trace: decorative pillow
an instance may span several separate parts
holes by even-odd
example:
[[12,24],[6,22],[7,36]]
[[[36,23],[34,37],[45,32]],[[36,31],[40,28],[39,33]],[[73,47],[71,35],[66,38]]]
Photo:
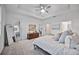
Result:
[[72,30],[68,30],[68,34],[70,35],[74,35],[73,34]]
[[72,34],[71,45],[70,47],[72,48],[76,48],[76,45],[79,45],[79,36],[76,34],[74,34],[73,36]]
[[59,34],[55,35],[54,39],[55,41],[59,41],[59,39],[62,33],[57,33]]
[[70,34],[68,33],[70,32],[67,31],[63,32],[59,40],[59,43],[64,43],[65,41],[66,36]]
[[71,36],[72,35],[68,35],[67,37],[66,35],[65,42],[65,47],[70,48]]
[[78,45],[79,43],[79,35],[76,33],[75,32],[72,36],[74,42],[75,41]]
[[70,47],[71,48],[75,49],[75,47],[77,44],[75,41],[71,40]]
[[77,44],[73,39],[75,39],[71,37],[73,36],[69,35],[67,37],[66,35],[65,42],[65,47],[75,49]]

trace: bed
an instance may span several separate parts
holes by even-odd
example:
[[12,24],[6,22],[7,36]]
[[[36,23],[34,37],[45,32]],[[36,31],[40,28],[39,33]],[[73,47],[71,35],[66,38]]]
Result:
[[58,42],[59,41],[54,41],[54,37],[50,35],[47,35],[36,39],[33,41],[34,49],[37,49],[37,47],[41,49],[45,52],[49,54],[50,55],[79,55],[79,53],[76,49],[72,49],[65,47],[65,45]]

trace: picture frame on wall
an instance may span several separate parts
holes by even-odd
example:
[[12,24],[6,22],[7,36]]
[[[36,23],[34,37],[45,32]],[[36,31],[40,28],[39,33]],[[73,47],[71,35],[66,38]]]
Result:
[[34,24],[29,24],[29,32],[36,32],[36,25]]
[[52,30],[60,30],[60,24],[53,24],[52,26]]
[[51,32],[52,34],[56,34],[60,32],[61,28],[61,25],[59,24],[52,24],[51,28]]

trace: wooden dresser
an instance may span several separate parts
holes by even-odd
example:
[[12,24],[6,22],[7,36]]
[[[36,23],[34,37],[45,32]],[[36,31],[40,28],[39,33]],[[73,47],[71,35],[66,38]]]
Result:
[[33,39],[39,37],[39,33],[28,33],[27,35],[27,39]]

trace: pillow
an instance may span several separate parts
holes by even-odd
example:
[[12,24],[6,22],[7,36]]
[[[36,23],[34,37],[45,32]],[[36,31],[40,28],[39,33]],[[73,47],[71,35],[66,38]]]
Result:
[[55,41],[59,41],[59,39],[62,33],[57,33],[59,34],[55,35],[54,39]]
[[68,30],[68,34],[70,35],[74,35],[73,34],[72,30]]
[[74,39],[71,39],[70,48],[75,49],[76,45],[79,45],[74,41],[72,40]]
[[77,44],[78,46],[79,44],[79,37],[76,33],[75,35],[72,35],[71,44],[71,46],[70,47],[75,49]]
[[79,35],[75,33],[75,34],[72,35],[73,41],[75,41],[78,45],[79,43]]
[[65,42],[65,47],[70,48],[70,46],[71,36],[69,34],[67,37],[66,35]]
[[66,36],[65,41],[65,47],[75,49],[77,44],[73,39],[71,35],[67,35],[69,36]]
[[64,43],[65,41],[66,36],[70,33],[68,31],[64,31],[66,32],[63,32],[59,40],[59,43]]

